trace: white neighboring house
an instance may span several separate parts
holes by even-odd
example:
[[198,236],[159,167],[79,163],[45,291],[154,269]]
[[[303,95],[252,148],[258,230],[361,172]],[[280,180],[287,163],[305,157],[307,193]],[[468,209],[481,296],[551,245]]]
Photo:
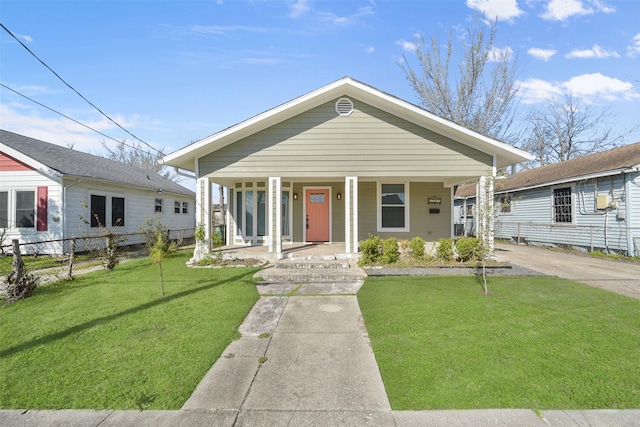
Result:
[[[18,239],[22,243],[49,241],[85,236],[98,233],[101,224],[119,234],[138,232],[144,218],[159,215],[163,224],[170,230],[185,230],[182,237],[192,237],[195,224],[195,193],[159,175],[125,164],[13,133],[0,129],[0,230],[6,230],[4,245],[10,244],[12,239]],[[51,254],[62,254],[68,251],[69,244],[60,241],[40,245],[30,251]],[[141,241],[139,236],[127,240],[124,244],[137,243]],[[83,250],[83,245],[79,240],[76,250]]]

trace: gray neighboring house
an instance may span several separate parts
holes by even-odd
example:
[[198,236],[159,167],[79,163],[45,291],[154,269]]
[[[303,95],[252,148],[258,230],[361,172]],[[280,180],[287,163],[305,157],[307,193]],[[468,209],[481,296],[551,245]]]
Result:
[[[125,164],[6,131],[0,129],[0,229],[7,231],[3,245],[9,244],[12,239],[19,239],[21,243],[47,241],[86,236],[97,233],[101,224],[117,233],[136,233],[145,217],[160,215],[162,221],[170,230],[189,229],[183,237],[193,236],[195,203],[195,193],[186,188],[163,177]],[[51,254],[60,254],[68,252],[68,246],[62,242],[53,242],[25,250]],[[127,240],[126,244],[137,243],[142,240],[138,237]],[[77,250],[83,250],[82,242],[78,242]]]
[[[580,250],[592,250],[636,256],[640,256],[640,143],[635,143],[606,151],[517,173],[512,176],[496,180],[494,190],[496,201],[495,238],[510,239],[537,245],[569,247]],[[474,235],[476,224],[476,184],[470,184],[458,188],[455,193],[455,226],[457,235]]]

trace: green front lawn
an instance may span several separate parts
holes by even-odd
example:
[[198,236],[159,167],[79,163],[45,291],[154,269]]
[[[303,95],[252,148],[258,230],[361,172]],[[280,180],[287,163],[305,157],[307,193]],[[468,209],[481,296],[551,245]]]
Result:
[[112,272],[102,271],[77,278],[71,282],[63,282],[38,288],[32,297],[0,309],[0,408],[55,409],[63,408],[122,409],[179,409],[228,344],[239,337],[237,328],[259,297],[251,277],[257,269],[245,268],[215,269],[189,269],[185,264],[190,252],[179,252],[163,263],[166,295],[162,298],[158,265],[151,265],[148,259],[135,260],[120,265]]
[[489,296],[483,296],[480,281],[474,276],[432,276],[424,277],[368,278],[358,296],[366,325],[393,410],[492,408],[568,409],[589,408],[640,408],[640,301],[566,280],[541,277],[489,277]]

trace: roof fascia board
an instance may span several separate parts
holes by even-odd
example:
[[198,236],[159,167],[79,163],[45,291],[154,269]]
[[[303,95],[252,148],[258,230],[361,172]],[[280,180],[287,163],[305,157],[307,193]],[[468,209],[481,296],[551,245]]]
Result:
[[[294,99],[250,118],[181,149],[164,157],[162,163],[169,163],[182,157],[193,155],[198,158],[224,147],[236,141],[265,129],[289,118],[302,111],[307,110],[330,100],[337,95],[333,93],[339,90],[348,80],[342,79]],[[179,167],[189,170],[183,166]]]
[[499,167],[534,159],[532,155],[505,143],[492,139],[445,119],[439,117],[419,107],[347,77],[294,99],[219,132],[164,157],[162,163],[171,163],[184,169],[191,170],[186,165],[187,157],[201,157],[243,138],[260,131],[342,95],[351,96],[396,116],[449,137],[488,154],[507,159],[500,163]]
[[63,174],[51,168],[46,165],[41,163],[19,151],[16,150],[4,144],[0,143],[0,151],[4,152],[9,156],[31,167],[37,171],[46,175],[51,179],[61,184],[62,180]]
[[[370,87],[358,82],[352,82],[352,85],[363,91],[362,94],[370,94],[360,98],[360,99],[399,117],[426,128],[423,120],[426,119],[431,123],[428,128],[449,137],[458,140],[462,135],[464,143],[489,154],[495,155],[505,151],[517,158],[521,158],[518,162],[528,160],[532,160],[536,157],[529,153],[466,128],[456,123],[440,117],[429,112],[415,105],[380,91],[373,91]],[[384,100],[392,106],[398,107],[389,110],[385,109],[380,103],[380,99]],[[480,148],[478,143],[479,141],[490,146],[493,150],[488,150],[484,147]]]

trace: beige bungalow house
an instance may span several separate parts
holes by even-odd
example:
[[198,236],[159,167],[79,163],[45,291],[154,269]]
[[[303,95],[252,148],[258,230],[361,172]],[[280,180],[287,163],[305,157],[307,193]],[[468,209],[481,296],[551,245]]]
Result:
[[350,78],[346,77],[187,146],[166,156],[163,161],[167,165],[195,172],[197,205],[196,222],[205,226],[206,236],[210,236],[212,183],[225,186],[228,190],[227,243],[234,245],[265,245],[276,258],[283,258],[283,245],[305,242],[344,243],[346,254],[358,254],[358,242],[370,234],[405,239],[419,236],[430,242],[453,236],[454,215],[453,192],[454,185],[495,174],[496,169],[532,159],[527,153],[439,117],[417,106]]

